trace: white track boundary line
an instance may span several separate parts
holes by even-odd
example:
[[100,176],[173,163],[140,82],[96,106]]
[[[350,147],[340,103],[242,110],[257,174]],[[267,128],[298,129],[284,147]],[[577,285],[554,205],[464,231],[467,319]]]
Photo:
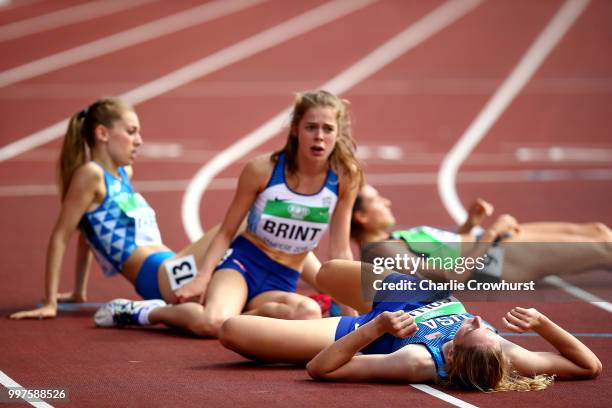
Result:
[[457,398],[436,389],[430,386],[422,384],[410,384],[410,386],[430,395],[434,397],[442,400],[452,405],[462,408],[478,408],[476,406]]
[[0,42],[17,39],[29,35],[76,23],[93,19],[133,8],[156,0],[132,0],[128,1],[120,0],[98,0],[94,2],[83,4],[55,11],[47,14],[34,17],[1,26],[0,27]]
[[[589,4],[590,0],[567,0],[526,53],[516,67],[505,81],[443,160],[438,176],[438,192],[446,209],[457,224],[462,223],[468,215],[458,196],[456,188],[456,179],[459,167],[465,160],[535,73],[539,67],[579,17]],[[612,304],[564,281],[558,276],[548,281],[578,298],[605,310],[612,312]]]
[[585,290],[575,286],[569,283],[557,276],[548,276],[543,279],[544,283],[545,282],[561,289],[574,296],[575,297],[590,303],[595,306],[612,313],[612,304],[604,299],[597,296]]
[[166,35],[251,7],[266,0],[216,0],[216,1],[192,8],[94,41],[9,69],[0,73],[0,88],[85,61]]
[[[319,27],[327,23],[371,4],[374,0],[336,0],[315,8],[259,33],[146,84],[120,95],[121,98],[134,105],[151,99],[225,67]],[[0,148],[0,162],[4,161],[56,139],[64,134],[69,120],[67,118],[61,121]]]
[[[481,3],[481,0],[456,0],[450,1],[439,7],[406,29],[322,86],[333,93],[341,94],[371,75],[457,20]],[[195,240],[202,236],[203,231],[199,217],[199,210],[201,198],[205,190],[215,176],[232,163],[277,134],[290,112],[290,108],[286,108],[275,116],[247,135],[243,137],[234,144],[222,151],[197,172],[186,191],[183,199],[182,214],[183,225],[190,239]],[[471,405],[424,384],[419,384],[416,388],[428,394],[460,407],[475,407]]]
[[[457,0],[447,2],[400,33],[325,84],[321,87],[337,94],[341,94],[377,71],[444,28],[460,18],[482,2],[479,0],[473,0],[467,1]],[[290,113],[290,108],[286,108],[254,130],[215,156],[195,174],[183,197],[182,212],[182,218],[183,226],[190,240],[194,241],[203,235],[199,211],[202,195],[215,176],[234,162],[273,137],[279,132]]]
[[18,8],[26,6],[29,6],[33,4],[41,2],[43,0],[22,0],[18,2],[16,2],[12,0],[0,0],[0,12],[17,9]]
[[539,67],[587,6],[590,0],[567,0],[551,21],[528,50],[519,63],[460,138],[443,160],[439,173],[438,186],[438,191],[444,205],[449,213],[456,223],[460,224],[466,219],[467,213],[460,200],[456,190],[455,181],[458,170],[461,165],[534,74]]
[[[495,171],[462,171],[458,179],[458,184],[515,183],[529,183],[578,181],[585,182],[592,181],[596,182],[612,180],[612,169],[603,169],[599,170],[588,170],[583,173],[563,172],[555,170]],[[368,182],[376,186],[396,186],[437,185],[437,172],[406,172],[380,173],[368,172]],[[13,198],[40,196],[57,196],[58,192],[56,183],[40,184],[0,185],[0,197]],[[133,182],[137,191],[145,193],[184,192],[192,179],[160,179],[158,180],[137,180]],[[238,177],[216,177],[207,188],[207,191],[224,191],[235,190]],[[532,173],[551,175],[537,178],[532,177]]]
[[[8,389],[10,387],[23,387],[7,375],[2,371],[0,371],[0,383],[5,387]],[[53,406],[45,402],[31,402],[24,399],[24,401],[35,407],[40,408],[53,408]]]

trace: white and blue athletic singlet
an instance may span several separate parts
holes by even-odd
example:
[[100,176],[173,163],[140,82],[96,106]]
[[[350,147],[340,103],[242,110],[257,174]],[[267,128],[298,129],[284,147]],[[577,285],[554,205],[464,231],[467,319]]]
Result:
[[[443,353],[443,345],[454,338],[456,333],[466,319],[473,317],[470,313],[465,312],[460,314],[455,314],[433,318],[423,321],[417,323],[418,331],[412,336],[401,339],[388,334],[384,335],[362,350],[362,354],[390,354],[410,344],[420,344],[426,347],[434,361],[439,378],[444,379],[448,377],[445,367],[445,361]],[[484,325],[495,331],[495,329],[488,323],[483,321]]]
[[316,248],[322,236],[327,229],[336,204],[338,199],[338,178],[335,172],[329,169],[327,173],[326,180],[320,191],[314,194],[307,195],[294,192],[287,186],[285,178],[285,155],[281,152],[274,167],[272,175],[266,187],[257,197],[249,211],[247,226],[247,230],[261,239],[268,247],[282,252],[294,254],[306,252]]
[[118,168],[120,178],[116,178],[100,165],[104,173],[104,180],[106,188],[106,195],[99,207],[84,214],[80,224],[81,230],[88,242],[105,275],[110,276],[120,273],[125,262],[136,248],[142,246],[163,244],[154,211],[140,194],[135,192],[123,167]]

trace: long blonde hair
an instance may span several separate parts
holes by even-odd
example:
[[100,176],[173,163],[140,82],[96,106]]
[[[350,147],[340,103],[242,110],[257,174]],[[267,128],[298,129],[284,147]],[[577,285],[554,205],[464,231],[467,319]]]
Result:
[[70,119],[61,150],[58,162],[58,180],[59,188],[62,200],[64,199],[73,175],[77,168],[86,163],[90,158],[90,153],[95,144],[95,130],[98,125],[103,125],[108,127],[112,127],[114,121],[119,120],[124,112],[133,110],[133,108],[121,100],[116,98],[108,97],[96,101],[87,108],[74,114]]
[[486,392],[503,391],[533,391],[546,389],[553,381],[553,377],[548,375],[538,375],[531,377],[521,375],[513,368],[503,353],[501,347],[493,347],[482,345],[459,346],[455,345],[452,362],[447,363],[448,383],[461,388],[474,389]]
[[308,110],[314,107],[330,107],[336,110],[336,117],[338,129],[338,134],[335,146],[328,160],[332,169],[336,171],[341,171],[350,181],[350,187],[360,186],[363,182],[363,170],[355,155],[356,145],[352,135],[351,120],[348,101],[340,99],[336,95],[324,90],[316,90],[296,94],[287,141],[283,148],[272,155],[272,160],[276,162],[280,153],[284,153],[286,157],[286,162],[289,173],[294,174],[297,170],[297,162],[298,140],[296,131],[301,120]]

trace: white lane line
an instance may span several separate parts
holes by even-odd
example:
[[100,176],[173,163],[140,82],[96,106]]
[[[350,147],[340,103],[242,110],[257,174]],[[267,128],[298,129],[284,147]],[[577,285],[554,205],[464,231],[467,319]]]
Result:
[[157,0],[114,0],[110,1],[106,0],[99,0],[94,2],[83,4],[42,15],[0,26],[0,42],[11,40],[29,35],[83,21],[85,21],[126,10]]
[[11,10],[25,6],[27,6],[43,1],[41,0],[22,0],[17,2],[10,0],[0,0],[0,12]]
[[[461,224],[468,215],[459,198],[456,189],[456,178],[459,167],[513,100],[547,57],[579,17],[588,5],[591,0],[567,0],[555,15],[551,21],[523,57],[520,62],[455,145],[444,159],[438,175],[438,190],[444,205],[451,216],[457,224]],[[556,276],[552,280],[556,286],[577,297],[605,310],[612,311],[612,304],[566,282]],[[592,300],[593,296],[599,300]]]
[[[376,0],[335,0],[304,13],[219,51],[162,77],[119,96],[134,105],[146,101],[234,63],[289,40],[295,37],[366,6]],[[4,161],[56,139],[65,133],[69,118],[61,121],[0,148],[0,162]],[[213,4],[220,4],[219,0]]]
[[557,287],[578,298],[591,304],[596,307],[600,308],[609,312],[612,313],[612,304],[604,299],[597,296],[587,291],[573,285],[565,281],[557,276],[548,276],[543,279],[543,281],[549,284]]
[[456,190],[455,181],[458,170],[461,165],[506,109],[569,29],[582,13],[591,0],[567,0],[529,49],[507,79],[503,83],[476,118],[443,160],[439,173],[438,191],[444,205],[447,210],[456,223],[461,224],[467,217],[466,211],[461,203]]
[[[334,93],[341,94],[379,70],[460,18],[480,4],[482,0],[456,0],[450,1],[439,7],[391,39],[359,61],[329,81],[321,87]],[[213,178],[221,171],[235,161],[274,136],[280,129],[290,112],[288,107],[228,148],[221,152],[196,173],[185,194],[183,200],[182,212],[183,225],[190,239],[195,240],[204,234],[199,217],[200,201],[203,193]],[[454,405],[468,408],[473,406],[424,384],[414,386],[420,390]]]
[[[463,171],[458,175],[458,184],[486,184],[538,182],[591,181],[607,181],[612,180],[612,169],[594,169],[581,171],[535,170],[513,171]],[[398,186],[437,185],[437,172],[408,172],[378,173],[368,172],[367,182],[377,186]],[[13,198],[39,196],[58,196],[57,185],[53,184],[0,185],[0,197]],[[171,179],[167,180],[137,180],[133,183],[137,191],[147,193],[182,192],[189,186],[191,179]],[[238,178],[234,177],[217,177],[207,186],[207,191],[222,191],[235,190]]]
[[[0,371],[0,382],[4,387],[8,388],[23,387],[7,375],[2,371]],[[31,402],[24,399],[24,401],[35,407],[40,408],[53,408],[53,406],[45,402]]]
[[125,94],[124,98],[135,103],[153,98],[159,95],[184,84],[194,79],[254,55],[264,50],[280,44],[309,31],[369,5],[377,0],[337,0],[318,7],[278,25],[254,35],[249,38],[199,61],[191,64]]
[[557,145],[544,148],[540,148],[520,147],[516,149],[515,154],[516,159],[521,162],[536,161],[544,161],[561,162],[565,161],[580,162],[593,162],[595,161],[612,163],[612,149],[592,147],[582,147],[560,146]]
[[0,72],[0,88],[88,60],[166,35],[251,7],[266,0],[218,0],[196,7],[114,34],[73,48]]
[[442,400],[452,405],[463,408],[477,408],[477,406],[471,404],[445,393],[438,390],[432,387],[422,384],[410,384],[410,386],[428,394],[432,396]]
[[[481,3],[481,0],[456,0],[445,3],[385,43],[325,84],[320,87],[339,94],[346,91],[446,27],[456,21]],[[199,216],[200,201],[204,192],[215,176],[228,166],[277,134],[289,116],[290,108],[286,108],[254,130],[243,137],[213,158],[195,174],[184,196],[181,210],[183,226],[188,236],[192,241],[198,239],[204,233]]]

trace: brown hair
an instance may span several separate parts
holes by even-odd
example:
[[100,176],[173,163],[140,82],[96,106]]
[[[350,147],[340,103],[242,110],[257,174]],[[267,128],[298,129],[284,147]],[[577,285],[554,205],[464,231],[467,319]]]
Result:
[[283,148],[272,155],[272,160],[276,162],[280,153],[285,153],[288,172],[294,174],[297,170],[297,163],[298,139],[295,132],[303,117],[310,108],[317,107],[330,107],[336,110],[336,117],[338,128],[338,137],[334,148],[328,160],[332,169],[336,171],[342,170],[343,174],[350,180],[350,187],[361,186],[363,181],[363,173],[362,168],[355,155],[356,145],[352,136],[351,121],[348,102],[325,90],[316,90],[296,94],[292,113],[289,133],[286,144]]
[[484,345],[458,346],[454,345],[453,361],[447,364],[448,378],[448,383],[463,388],[474,389],[486,392],[501,391],[533,391],[546,389],[553,381],[553,377],[546,375],[538,375],[531,377],[521,375],[514,369],[504,355],[501,347],[491,347]]
[[95,146],[95,130],[98,125],[103,125],[111,128],[115,120],[119,120],[124,112],[133,110],[133,108],[124,102],[116,98],[104,98],[96,101],[87,108],[74,114],[70,119],[61,150],[58,162],[58,182],[62,200],[65,196],[71,181],[72,176],[78,167],[86,163],[89,159],[90,151]]
[[358,191],[355,200],[353,207],[352,206],[351,219],[350,234],[351,238],[358,242],[360,241],[360,236],[363,231],[363,225],[355,220],[355,214],[356,212],[364,210],[363,203],[363,197],[360,190]]

